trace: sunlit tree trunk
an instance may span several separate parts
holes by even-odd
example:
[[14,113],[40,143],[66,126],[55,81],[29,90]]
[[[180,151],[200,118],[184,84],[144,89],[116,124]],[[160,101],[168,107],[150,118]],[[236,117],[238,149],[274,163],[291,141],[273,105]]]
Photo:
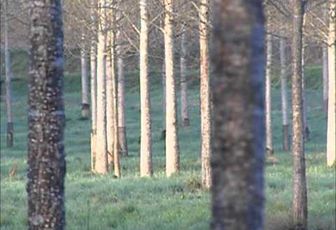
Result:
[[293,160],[293,202],[292,213],[294,227],[300,229],[307,229],[307,192],[304,147],[304,138],[303,129],[304,125],[303,118],[303,107],[302,100],[303,96],[302,87],[302,60],[303,14],[303,0],[293,0],[293,29],[292,52],[292,68],[293,72],[292,79],[292,100],[293,122],[292,120],[293,128],[292,150]]
[[80,56],[81,56],[81,74],[82,94],[82,102],[81,115],[83,119],[88,119],[90,115],[89,96],[89,83],[87,67],[87,55],[85,41],[85,37],[83,33],[82,38],[82,44]]
[[215,141],[211,164],[213,170],[212,201],[212,221],[211,228],[216,230],[263,229],[264,209],[264,168],[265,138],[264,93],[265,89],[264,82],[265,72],[264,43],[264,22],[262,0],[252,1],[222,0],[224,1],[215,1],[214,12],[214,22],[212,62],[214,66],[214,82],[213,86],[215,130],[214,137]]
[[188,110],[188,96],[187,91],[188,87],[187,72],[186,56],[187,54],[186,33],[186,29],[185,25],[182,25],[181,41],[180,62],[180,79],[181,99],[181,108],[182,126],[186,127],[190,125],[190,122]]
[[209,16],[209,0],[201,0],[200,5],[200,10],[199,14],[200,22],[199,26],[200,36],[200,101],[201,123],[201,149],[202,171],[202,185],[206,188],[210,188],[211,184],[211,170],[210,166],[211,148],[211,112],[210,87],[209,64],[209,51],[208,40],[209,36],[208,32]]
[[328,110],[328,46],[324,45],[323,44],[322,53],[323,77],[323,110],[327,116]]
[[174,69],[174,58],[173,27],[173,0],[164,0],[165,14],[164,36],[165,44],[165,62],[166,84],[166,172],[167,176],[171,176],[173,174],[178,172],[180,167],[179,150],[178,135],[177,116],[176,93],[176,83]]
[[105,29],[106,27],[106,23],[105,19],[106,13],[106,9],[104,8],[105,0],[99,0],[99,27],[98,34],[97,57],[97,121],[96,144],[96,151],[95,168],[95,172],[101,174],[105,174],[108,172],[107,145],[107,139],[106,132],[107,134],[106,121],[106,59],[106,41],[107,37]]
[[327,163],[329,167],[335,164],[335,158],[336,150],[335,146],[336,138],[336,91],[336,57],[335,59],[336,51],[336,0],[329,0],[330,7],[329,8],[329,28],[328,51],[328,63],[329,69],[328,73],[329,79],[329,86],[328,93],[329,91],[328,106],[328,120],[327,141]]
[[281,72],[281,98],[282,118],[282,135],[283,142],[282,146],[284,151],[289,151],[289,132],[288,111],[288,106],[287,85],[287,72],[286,51],[286,39],[284,38],[280,38],[280,52]]
[[272,106],[271,85],[271,78],[272,58],[272,36],[271,34],[267,34],[266,39],[266,72],[265,93],[265,98],[266,116],[265,120],[266,122],[266,146],[267,154],[268,156],[273,155],[272,131]]
[[11,83],[12,75],[11,66],[10,55],[8,37],[8,2],[9,1],[5,0],[4,4],[4,26],[5,54],[5,81],[6,97],[7,129],[7,147],[11,147],[13,146],[14,138],[14,127],[13,123],[12,104],[12,88]]
[[30,13],[30,30],[31,36],[29,91],[29,96],[28,100],[29,108],[28,126],[29,124],[28,143],[28,170],[27,174],[28,180],[27,186],[28,198],[28,229],[32,229],[36,230],[45,229],[61,230],[65,228],[64,185],[64,180],[66,169],[64,146],[64,132],[65,120],[63,96],[63,72],[64,68],[63,63],[63,35],[62,6],[60,0],[52,0],[48,1],[40,0],[31,0],[32,7]]
[[140,160],[140,176],[152,176],[153,171],[152,166],[152,146],[151,123],[151,109],[149,80],[148,69],[148,17],[147,0],[140,0],[140,13],[141,21],[140,44],[140,90],[141,112],[141,137]]

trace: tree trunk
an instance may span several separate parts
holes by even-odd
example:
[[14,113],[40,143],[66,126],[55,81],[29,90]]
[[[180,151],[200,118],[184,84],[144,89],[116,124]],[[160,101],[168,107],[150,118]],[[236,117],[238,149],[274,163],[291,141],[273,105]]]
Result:
[[269,156],[273,155],[274,150],[273,152],[272,133],[272,105],[271,84],[271,78],[272,58],[272,36],[271,34],[267,34],[266,39],[266,68],[265,97],[266,117],[265,122],[266,120],[266,145],[267,155]]
[[105,0],[99,0],[99,21],[100,19],[98,34],[97,57],[97,121],[96,144],[96,149],[95,172],[102,174],[106,174],[108,171],[107,147],[107,143],[106,112],[106,51],[106,34],[105,30],[106,26],[106,9],[104,8]]
[[89,119],[90,114],[89,97],[89,82],[87,68],[87,55],[85,43],[85,37],[83,33],[82,38],[82,44],[80,56],[81,56],[81,74],[82,94],[82,104],[81,113],[82,119]]
[[6,101],[7,123],[7,147],[11,147],[13,146],[14,138],[14,127],[13,123],[12,104],[12,88],[11,83],[12,75],[11,66],[10,55],[8,37],[8,9],[8,4],[7,0],[5,0],[4,5],[4,17],[5,15],[4,24],[4,29],[5,51],[5,75]]
[[303,129],[304,125],[303,120],[303,107],[302,100],[303,96],[302,89],[302,43],[303,21],[303,0],[293,0],[293,29],[292,52],[292,66],[293,70],[292,83],[292,91],[293,131],[292,149],[293,161],[293,217],[294,229],[307,229],[307,198],[306,175],[305,163],[304,146],[304,138]]
[[188,110],[188,102],[187,91],[188,85],[187,76],[186,57],[187,53],[186,40],[186,30],[185,25],[182,25],[181,41],[180,62],[180,78],[181,98],[181,108],[182,126],[187,128],[190,124],[190,122]]
[[140,13],[141,21],[140,44],[140,89],[141,111],[141,137],[140,160],[140,176],[144,177],[147,176],[151,177],[153,173],[152,162],[152,147],[151,124],[151,113],[150,90],[149,84],[148,65],[148,17],[147,0],[140,0]]
[[214,87],[215,143],[211,163],[213,171],[212,200],[212,223],[211,228],[217,230],[225,229],[229,230],[240,229],[263,229],[264,191],[264,181],[265,127],[264,104],[265,77],[264,40],[264,21],[262,1],[242,1],[228,0],[226,1],[215,1],[215,6],[212,61],[214,66]]
[[[162,115],[163,113],[162,125],[161,138],[164,142],[166,138],[166,118],[165,120],[166,114],[166,81],[165,64],[165,60],[163,60],[162,67],[161,78],[162,76],[162,92],[163,90],[162,97]],[[165,150],[165,147],[164,148]]]
[[174,72],[174,55],[173,32],[173,0],[164,0],[165,14],[164,36],[165,44],[165,62],[166,84],[166,172],[167,176],[171,176],[173,174],[178,172],[180,166],[178,137],[177,116],[176,93],[176,86]]
[[200,10],[199,14],[200,22],[199,26],[200,36],[200,101],[201,123],[201,149],[202,171],[202,186],[205,188],[210,188],[211,184],[211,170],[210,166],[211,148],[211,112],[210,87],[209,64],[209,51],[208,40],[209,36],[208,34],[209,12],[209,0],[201,0],[200,5]]
[[91,39],[90,57],[91,85],[91,140],[91,171],[94,172],[95,170],[96,147],[96,141],[97,121],[97,67],[97,46],[96,42],[97,38],[97,34],[96,25],[97,27],[95,10],[97,9],[96,0],[91,0],[91,14],[92,30],[93,36]]
[[329,12],[329,25],[328,58],[329,70],[328,74],[329,78],[329,86],[328,93],[329,91],[328,108],[328,120],[327,141],[327,166],[331,166],[335,164],[335,158],[336,150],[335,146],[336,134],[336,91],[336,57],[335,59],[336,51],[336,0],[329,0],[330,7]]
[[284,38],[280,38],[280,52],[281,72],[281,98],[282,118],[282,136],[283,142],[282,140],[283,151],[289,151],[290,147],[289,146],[289,132],[288,111],[288,106],[287,85],[287,76],[286,49],[286,39]]
[[303,118],[303,129],[304,139],[305,141],[309,141],[310,137],[310,130],[308,125],[307,114],[307,107],[306,98],[305,87],[306,89],[305,82],[305,47],[304,40],[303,38],[302,53],[302,90],[302,94]]
[[33,0],[30,16],[31,48],[31,56],[29,86],[29,114],[28,121],[29,125],[28,144],[28,171],[27,175],[28,179],[27,187],[28,197],[28,228],[36,230],[45,229],[54,229],[60,230],[65,228],[64,185],[64,179],[66,170],[66,166],[64,148],[64,132],[65,120],[63,96],[63,35],[62,6],[60,0],[52,0],[48,1],[40,0]]
[[328,47],[327,45],[323,45],[322,52],[323,52],[322,56],[323,74],[323,110],[325,113],[327,118],[328,110]]

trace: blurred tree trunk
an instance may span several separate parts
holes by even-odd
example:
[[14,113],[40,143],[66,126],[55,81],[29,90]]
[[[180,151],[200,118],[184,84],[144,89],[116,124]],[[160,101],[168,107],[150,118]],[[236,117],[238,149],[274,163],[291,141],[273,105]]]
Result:
[[328,121],[327,142],[327,163],[329,167],[335,164],[335,159],[336,149],[335,145],[336,135],[336,91],[336,57],[335,59],[336,51],[336,0],[329,0],[330,7],[329,8],[329,24],[328,59],[328,64],[329,70],[328,74],[329,78],[329,86],[328,93],[329,91],[328,106]]
[[281,72],[281,100],[282,116],[283,144],[283,150],[285,151],[289,151],[290,147],[289,146],[289,132],[288,111],[288,106],[287,85],[287,73],[286,52],[286,39],[284,38],[280,38],[280,52]]
[[151,177],[153,173],[152,160],[152,146],[151,123],[151,112],[150,89],[149,83],[148,64],[148,17],[147,0],[140,0],[140,13],[141,21],[140,44],[140,90],[141,112],[141,137],[140,160],[140,176],[144,177],[147,176]]
[[304,40],[306,39],[303,39],[302,52],[302,91],[302,100],[303,112],[302,110],[303,116],[303,123],[304,139],[305,141],[309,141],[310,139],[310,130],[308,125],[307,114],[307,108],[306,97],[305,74],[305,44]]
[[89,96],[89,83],[87,67],[87,55],[85,41],[85,37],[83,33],[82,35],[82,45],[80,53],[81,59],[81,77],[82,97],[82,104],[81,113],[82,119],[88,119],[90,115]]
[[303,113],[303,103],[302,80],[302,54],[303,20],[303,15],[304,13],[303,8],[304,2],[301,0],[293,0],[293,29],[292,52],[292,66],[293,70],[292,81],[292,91],[293,131],[292,149],[293,161],[293,205],[292,209],[293,213],[293,221],[295,229],[307,229],[307,196],[306,177],[304,145],[304,136],[303,132],[304,128]]
[[206,188],[210,188],[211,184],[211,170],[210,165],[211,149],[212,145],[211,140],[211,111],[210,88],[209,63],[209,49],[208,40],[209,36],[208,32],[209,16],[209,0],[201,0],[199,9],[200,9],[199,13],[200,23],[199,25],[200,37],[200,99],[201,125],[201,149],[202,171],[202,186]]
[[273,152],[272,133],[272,105],[271,84],[271,79],[272,59],[272,35],[268,33],[266,36],[266,72],[265,93],[265,98],[266,116],[266,120],[265,118],[266,124],[266,145],[267,155],[269,156],[273,155],[274,151]]
[[165,62],[166,84],[166,172],[167,176],[171,176],[173,174],[178,172],[180,167],[179,150],[177,118],[176,88],[176,83],[174,69],[174,53],[173,30],[173,0],[164,0],[165,16],[164,32],[165,48]]
[[12,75],[10,56],[8,37],[8,2],[9,1],[5,0],[4,5],[4,26],[5,54],[5,80],[6,96],[7,128],[7,147],[11,147],[13,146],[14,138],[14,127],[13,123],[12,104],[12,88],[11,84],[12,78],[13,73]]
[[181,41],[180,62],[180,78],[181,98],[181,108],[182,126],[187,128],[190,124],[190,122],[188,110],[188,95],[187,91],[188,87],[187,73],[186,58],[187,53],[186,34],[186,26],[182,24]]
[[265,79],[264,36],[264,20],[262,4],[262,0],[250,1],[222,0],[224,1],[215,1],[214,12],[213,46],[212,60],[214,71],[213,93],[214,97],[215,141],[211,163],[213,172],[212,199],[212,223],[211,228],[216,230],[227,229],[263,229],[264,209],[264,177],[265,129],[264,93],[265,89],[264,83]]
[[107,140],[106,115],[106,55],[106,41],[107,37],[106,32],[106,10],[104,7],[107,0],[99,0],[99,7],[98,5],[99,17],[98,42],[97,49],[97,117],[96,148],[95,171],[100,174],[106,174],[108,171],[107,144]]
[[323,77],[323,110],[327,116],[328,112],[328,47],[327,45],[323,45],[322,51],[323,55],[322,53]]
[[[162,113],[163,115],[162,124],[161,139],[165,141],[166,137],[166,118],[165,120],[166,114],[166,81],[165,64],[165,60],[163,60],[162,67],[161,78],[162,76],[162,91],[163,89],[162,98]],[[165,150],[165,147],[164,148]]]
[[32,7],[30,14],[31,50],[31,54],[29,86],[29,116],[28,121],[29,125],[28,144],[28,171],[27,175],[28,179],[27,189],[28,195],[28,229],[54,229],[60,230],[65,228],[64,185],[64,180],[66,169],[64,146],[64,132],[65,120],[63,96],[63,35],[62,6],[60,0],[52,0],[48,1],[40,0],[31,0]]

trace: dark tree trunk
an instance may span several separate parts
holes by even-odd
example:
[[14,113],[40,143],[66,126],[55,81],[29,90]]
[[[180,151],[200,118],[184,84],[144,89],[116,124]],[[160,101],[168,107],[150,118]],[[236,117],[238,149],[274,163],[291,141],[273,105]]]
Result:
[[212,221],[211,228],[216,230],[227,229],[263,229],[264,201],[264,175],[265,133],[264,82],[265,59],[264,54],[264,19],[262,5],[262,0],[239,0],[223,0],[215,2],[212,60],[214,71],[213,93],[214,98],[215,138],[214,150],[211,162],[213,173],[212,178],[213,182],[212,193]]
[[303,16],[303,0],[293,0],[293,29],[292,52],[292,64],[293,68],[292,83],[292,91],[293,131],[292,147],[293,161],[293,217],[295,229],[306,229],[307,223],[307,196],[306,183],[305,160],[304,152],[303,115],[303,110],[302,73],[302,38]]
[[29,116],[28,121],[29,125],[28,144],[28,182],[27,186],[28,198],[28,221],[29,229],[39,230],[46,229],[54,229],[60,230],[65,228],[64,189],[65,163],[64,142],[63,144],[65,120],[63,97],[63,29],[61,0],[52,0],[48,1],[40,0],[32,0],[30,13],[31,25],[30,29],[31,35],[31,57],[29,87]]

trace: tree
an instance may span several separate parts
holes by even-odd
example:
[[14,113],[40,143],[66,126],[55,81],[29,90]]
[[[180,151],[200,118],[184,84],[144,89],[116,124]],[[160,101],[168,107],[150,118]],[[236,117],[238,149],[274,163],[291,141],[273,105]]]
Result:
[[328,47],[327,45],[323,45],[322,52],[323,77],[323,109],[326,115],[328,114],[328,70]]
[[293,158],[293,207],[292,209],[295,228],[301,228],[306,229],[307,225],[307,198],[306,175],[304,149],[304,138],[303,107],[302,100],[303,96],[302,87],[302,53],[303,19],[303,9],[304,1],[300,0],[293,0],[293,29],[292,52],[292,104],[293,118],[292,122],[293,126],[292,152]]
[[336,0],[329,0],[329,28],[328,51],[328,69],[329,67],[328,75],[329,79],[328,100],[328,119],[327,142],[327,162],[328,166],[334,165],[336,160],[335,158],[336,150],[335,144],[336,136],[336,57],[335,59],[336,53]]
[[64,132],[65,120],[63,96],[63,35],[62,6],[60,0],[52,0],[48,1],[40,0],[31,0],[30,24],[31,38],[31,57],[29,84],[29,116],[28,121],[29,125],[28,144],[28,182],[27,186],[28,198],[28,221],[29,229],[65,229],[64,187],[65,168],[66,166],[64,148]]
[[199,11],[200,23],[199,27],[200,35],[200,100],[201,122],[201,147],[202,169],[202,185],[206,188],[210,188],[211,184],[211,170],[210,165],[211,149],[212,145],[211,140],[211,110],[210,87],[209,64],[208,30],[209,18],[209,0],[201,0],[200,5],[200,13]]
[[9,45],[8,36],[8,2],[9,1],[5,0],[4,5],[4,26],[5,54],[5,79],[6,97],[7,127],[7,147],[11,147],[13,146],[14,138],[14,127],[13,123],[12,104],[12,88],[11,84],[12,78],[11,64],[10,57]]
[[211,164],[213,172],[212,177],[212,229],[263,229],[263,221],[264,193],[263,189],[264,179],[265,130],[264,91],[265,64],[264,53],[264,20],[262,4],[262,0],[249,1],[223,0],[214,2],[214,19],[212,60],[214,71],[213,93],[214,111],[214,125],[215,129],[214,136],[215,141]]
[[90,114],[89,97],[89,83],[87,67],[87,57],[85,36],[83,33],[82,37],[82,41],[80,54],[81,58],[81,74],[82,94],[82,102],[81,115],[83,119],[88,119]]
[[140,176],[152,176],[153,171],[152,164],[152,151],[151,116],[150,91],[149,83],[148,66],[148,17],[147,0],[140,0],[140,14],[141,20],[140,43],[140,90],[141,112],[141,138],[140,161]]
[[179,153],[178,133],[177,124],[177,116],[176,93],[176,88],[174,72],[174,57],[173,53],[174,49],[173,36],[173,0],[164,0],[165,18],[164,30],[165,54],[165,62],[166,84],[166,173],[168,177],[175,173],[179,171],[180,164]]
[[266,37],[266,73],[265,94],[265,98],[266,116],[266,120],[265,118],[266,124],[266,145],[267,155],[269,156],[273,155],[272,131],[272,107],[271,86],[271,77],[272,57],[272,36],[268,31],[268,33]]

